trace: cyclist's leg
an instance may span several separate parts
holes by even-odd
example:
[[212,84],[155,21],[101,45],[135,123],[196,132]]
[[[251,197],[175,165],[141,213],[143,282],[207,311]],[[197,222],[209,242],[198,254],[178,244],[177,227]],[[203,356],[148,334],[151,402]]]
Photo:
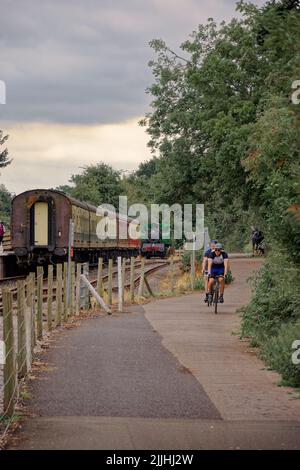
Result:
[[208,278],[208,271],[206,271],[205,270],[203,278],[204,276],[205,292],[205,297],[204,301],[207,302],[208,298],[209,290],[208,283],[209,285]]
[[214,282],[214,277],[209,277],[208,282],[208,290],[209,294],[212,294]]
[[218,277],[220,288],[220,294],[224,295],[222,294],[224,294],[225,285],[225,281],[224,276],[220,276]]
[[224,301],[224,294],[225,284],[225,280],[224,275],[220,275],[218,278],[219,282],[220,295],[219,299],[220,303],[223,303]]

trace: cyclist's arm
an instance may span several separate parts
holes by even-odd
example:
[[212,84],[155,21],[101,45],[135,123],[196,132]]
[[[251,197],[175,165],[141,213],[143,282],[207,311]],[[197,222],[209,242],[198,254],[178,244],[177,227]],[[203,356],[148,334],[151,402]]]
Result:
[[212,274],[211,273],[211,269],[213,260],[210,258],[208,258],[208,275]]
[[202,267],[202,271],[204,274],[205,270],[207,263],[208,258],[204,256],[203,259]]
[[229,259],[227,258],[228,259],[224,259],[224,275],[227,276],[229,269]]

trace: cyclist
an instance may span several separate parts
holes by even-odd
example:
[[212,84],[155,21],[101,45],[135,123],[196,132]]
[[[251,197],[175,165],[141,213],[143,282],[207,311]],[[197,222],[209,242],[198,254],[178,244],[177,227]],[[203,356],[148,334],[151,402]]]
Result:
[[225,277],[228,274],[229,264],[228,254],[223,250],[223,246],[221,243],[217,243],[214,249],[209,256],[208,261],[208,275],[209,279],[208,283],[209,295],[212,296],[212,290],[215,278],[217,277],[219,281],[220,287],[220,293],[219,302],[222,303],[224,302]]
[[215,248],[217,241],[218,240],[211,240],[210,245],[210,246],[205,252],[203,257],[202,268],[202,273],[204,277],[205,289],[205,297],[204,302],[208,302],[209,289],[208,288],[208,259],[211,253]]

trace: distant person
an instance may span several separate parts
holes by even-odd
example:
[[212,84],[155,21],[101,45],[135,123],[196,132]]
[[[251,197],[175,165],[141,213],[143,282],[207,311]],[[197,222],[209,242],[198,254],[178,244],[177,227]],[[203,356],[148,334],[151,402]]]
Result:
[[208,286],[208,259],[211,253],[215,248],[217,241],[218,240],[211,240],[210,245],[210,246],[205,252],[203,257],[202,268],[202,273],[204,277],[205,289],[205,297],[204,302],[208,303],[208,297],[209,293]]
[[0,244],[2,244],[5,232],[5,228],[3,223],[1,220],[0,225]]
[[252,225],[251,241],[252,239],[252,256],[254,256],[255,252],[262,251],[260,252],[264,253],[264,249],[261,246],[262,241],[264,240],[264,236],[262,231],[260,231],[257,227],[253,227]]

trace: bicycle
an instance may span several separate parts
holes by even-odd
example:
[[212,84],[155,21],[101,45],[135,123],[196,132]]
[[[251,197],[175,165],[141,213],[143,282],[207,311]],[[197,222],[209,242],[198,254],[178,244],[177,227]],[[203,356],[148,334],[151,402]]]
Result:
[[217,314],[218,312],[219,295],[220,289],[219,281],[219,277],[224,277],[222,276],[217,276],[215,277],[214,278],[213,291],[212,295],[210,292],[208,299],[208,301],[207,303],[208,307],[214,304],[214,313]]

